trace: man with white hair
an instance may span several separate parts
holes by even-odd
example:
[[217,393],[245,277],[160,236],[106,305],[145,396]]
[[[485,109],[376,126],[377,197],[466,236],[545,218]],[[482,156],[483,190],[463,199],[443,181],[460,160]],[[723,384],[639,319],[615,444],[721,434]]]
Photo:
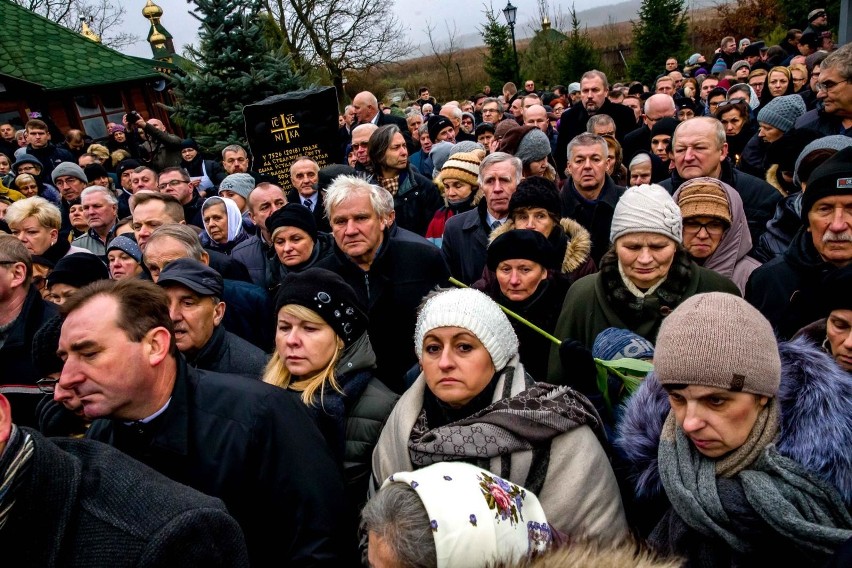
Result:
[[116,197],[108,188],[95,185],[84,189],[81,195],[81,201],[83,209],[83,214],[88,226],[88,231],[71,242],[73,246],[84,248],[101,257],[106,257],[106,248],[114,236],[117,219],[118,201]]
[[417,309],[423,297],[436,286],[446,286],[449,273],[438,249],[425,239],[398,227],[391,229],[394,207],[393,197],[387,190],[354,176],[340,175],[327,188],[324,203],[335,243],[334,253],[315,265],[335,272],[351,285],[369,313],[369,336],[376,355],[376,376],[395,392],[402,393],[408,386],[403,377],[417,362],[412,343]]

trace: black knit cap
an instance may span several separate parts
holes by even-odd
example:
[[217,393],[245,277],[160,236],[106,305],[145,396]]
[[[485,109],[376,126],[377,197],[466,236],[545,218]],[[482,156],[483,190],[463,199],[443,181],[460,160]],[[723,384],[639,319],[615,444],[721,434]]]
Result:
[[546,268],[551,269],[556,266],[556,251],[544,235],[536,231],[528,229],[518,229],[508,231],[497,237],[489,246],[487,252],[487,267],[494,272],[501,261],[509,260],[524,259],[539,263]]
[[680,123],[676,118],[670,117],[666,117],[656,122],[651,130],[651,137],[662,135],[666,135],[673,136],[675,129]]
[[195,140],[191,138],[186,138],[181,143],[181,149],[192,149],[199,150],[199,145]]
[[284,278],[276,298],[275,311],[277,315],[284,305],[299,305],[314,311],[331,327],[347,346],[351,344],[367,331],[369,320],[364,308],[352,287],[337,274],[328,270],[319,268],[310,268],[301,272],[291,272]]
[[847,147],[825,161],[812,172],[802,198],[802,205],[801,214],[803,222],[808,226],[808,214],[817,201],[826,197],[838,195],[852,195],[852,147]]
[[832,271],[825,277],[819,289],[819,297],[822,303],[821,309],[822,316],[827,317],[833,310],[852,310],[852,294],[849,293],[852,288],[852,264],[843,268]]
[[338,176],[343,175],[356,175],[356,170],[348,165],[342,164],[332,164],[320,168],[318,174],[318,180],[314,187],[317,191],[325,191]]
[[94,254],[80,252],[61,257],[47,277],[47,283],[48,287],[58,284],[64,284],[78,288],[99,280],[109,279],[110,275],[107,266]]
[[296,227],[306,232],[315,243],[317,239],[318,229],[312,212],[306,207],[300,203],[288,203],[283,207],[275,211],[266,221],[266,227],[269,234],[272,236],[277,228],[286,227]]
[[41,376],[45,377],[53,373],[61,372],[63,367],[63,362],[56,354],[58,348],[62,325],[63,321],[61,316],[57,315],[46,321],[34,334],[31,346],[31,353],[32,359]]
[[509,213],[510,218],[519,208],[544,208],[556,219],[561,218],[561,205],[559,193],[555,183],[541,176],[530,176],[519,183],[516,190],[510,198]]
[[126,170],[131,170],[141,166],[142,164],[137,160],[128,158],[119,162],[115,169],[115,172],[120,179],[122,175]]
[[437,142],[437,137],[439,133],[447,127],[453,127],[453,123],[448,118],[441,115],[431,115],[427,122],[427,128],[430,140],[434,143]]
[[84,171],[88,182],[91,183],[95,180],[102,177],[108,177],[108,171],[100,164],[95,163],[85,166]]

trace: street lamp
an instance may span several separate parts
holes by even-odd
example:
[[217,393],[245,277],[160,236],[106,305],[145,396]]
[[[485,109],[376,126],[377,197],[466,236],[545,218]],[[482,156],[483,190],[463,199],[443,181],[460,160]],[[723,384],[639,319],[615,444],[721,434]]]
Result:
[[517,81],[519,74],[518,58],[515,37],[515,27],[517,11],[517,8],[511,4],[511,0],[509,0],[506,6],[502,11],[509,27],[511,33],[515,66],[515,76]]

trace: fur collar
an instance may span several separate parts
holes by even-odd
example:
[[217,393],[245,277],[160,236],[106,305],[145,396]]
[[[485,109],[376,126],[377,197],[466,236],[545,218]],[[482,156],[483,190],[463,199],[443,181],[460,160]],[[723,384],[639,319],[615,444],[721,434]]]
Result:
[[[563,242],[558,245],[564,247],[564,253],[561,266],[561,273],[568,274],[581,267],[586,263],[591,253],[592,243],[590,233],[579,223],[569,218],[561,218],[559,225],[564,233],[558,236]],[[515,228],[513,221],[510,217],[506,222],[489,234],[489,244],[500,235]]]
[[[830,356],[806,338],[802,337],[778,345],[782,363],[780,388],[778,394],[781,416],[780,434],[776,445],[779,453],[794,460],[835,487],[847,505],[852,504],[852,454],[849,450],[849,442],[852,438],[852,375],[837,366]],[[637,496],[641,498],[654,497],[663,491],[657,464],[657,455],[661,430],[670,408],[666,393],[652,372],[625,405],[615,445],[626,457],[630,465],[629,472]]]
[[[617,314],[627,322],[633,322],[647,317],[643,312],[648,296],[640,298],[629,291],[620,274],[617,257],[613,247],[601,258],[600,269],[600,275],[607,299]],[[659,299],[659,304],[674,309],[682,300],[692,278],[692,263],[683,247],[678,245],[673,261],[666,278],[655,291],[653,295]]]

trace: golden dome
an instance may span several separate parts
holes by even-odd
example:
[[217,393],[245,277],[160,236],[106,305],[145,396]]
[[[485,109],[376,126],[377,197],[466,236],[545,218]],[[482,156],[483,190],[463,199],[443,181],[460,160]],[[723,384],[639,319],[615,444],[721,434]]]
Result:
[[162,34],[158,31],[156,31],[149,37],[149,42],[153,44],[161,44],[166,42],[167,38]]
[[149,18],[157,18],[162,17],[163,11],[158,5],[154,4],[152,0],[147,0],[146,6],[143,8],[142,13],[144,17]]

